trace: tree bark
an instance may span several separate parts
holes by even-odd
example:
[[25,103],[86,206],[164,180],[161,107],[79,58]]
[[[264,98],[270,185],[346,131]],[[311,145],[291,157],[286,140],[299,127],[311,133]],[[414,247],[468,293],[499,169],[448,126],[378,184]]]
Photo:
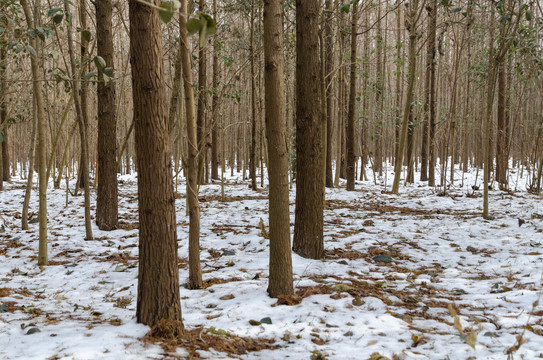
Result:
[[270,185],[269,196],[269,220],[270,238],[269,281],[268,292],[271,297],[293,294],[292,263],[290,245],[290,229],[289,210],[288,149],[287,151],[285,97],[276,95],[285,93],[284,76],[282,11],[281,0],[264,0],[264,9],[265,102],[266,137],[268,142],[268,173]]
[[[218,132],[219,120],[218,108],[219,106],[218,92],[219,80],[219,65],[217,45],[213,46],[213,70],[212,81],[213,85],[212,104],[212,119],[211,142],[212,146],[211,151],[211,176],[212,180],[220,180],[218,170],[219,160],[218,155],[220,143]],[[216,0],[213,0],[213,8],[214,18],[217,19],[217,9]]]
[[[181,322],[181,311],[179,289],[179,275],[177,263],[177,253],[175,199],[173,191],[172,166],[170,153],[164,83],[162,32],[158,11],[136,0],[129,0],[130,33],[130,59],[131,63],[136,147],[136,159],[138,171],[138,197],[140,230],[137,309],[136,313],[138,322],[152,326],[156,324],[162,319],[171,319]],[[160,0],[154,0],[150,3],[156,6],[160,5]]]
[[[206,48],[205,44],[203,46],[199,46],[199,55],[198,59],[199,63],[198,70],[198,93],[197,116],[197,133],[199,152],[199,175],[198,184],[202,184],[205,183],[204,172],[204,167],[207,167],[205,158],[206,152],[206,109],[205,109],[207,102],[207,86],[206,82],[207,78],[206,53]],[[199,0],[199,12],[204,13],[206,9],[206,0]]]
[[334,124],[333,119],[333,91],[332,78],[334,49],[333,38],[332,19],[333,15],[332,0],[325,0],[324,33],[325,69],[324,73],[325,79],[324,78],[326,97],[326,151],[325,187],[334,188],[334,181],[332,169],[332,161],[333,153],[332,149],[333,131]]
[[187,0],[182,0],[180,12],[180,37],[182,57],[182,74],[184,90],[188,151],[186,162],[187,175],[186,191],[188,204],[189,222],[189,280],[186,286],[191,289],[198,289],[202,287],[202,274],[200,262],[199,236],[200,234],[200,210],[198,196],[198,154],[197,125],[194,104],[194,92],[192,84],[191,59],[188,43],[186,26],[187,8]]
[[408,73],[408,84],[405,101],[399,149],[394,168],[394,178],[392,190],[392,193],[398,194],[404,154],[408,133],[409,117],[411,109],[413,98],[416,73],[416,55],[417,35],[416,28],[417,16],[419,5],[419,0],[414,0],[409,3],[409,9],[406,15],[406,26],[409,33],[409,45],[408,60],[409,64]]
[[308,258],[319,259],[323,257],[323,202],[324,196],[321,145],[320,88],[319,79],[318,22],[319,5],[317,0],[296,0],[296,7],[296,149],[296,200],[293,250],[300,255]]
[[[38,154],[39,200],[39,210],[38,214],[39,228],[39,238],[38,265],[48,265],[47,242],[47,190],[46,167],[46,132],[44,116],[42,85],[40,79],[39,70],[40,66],[38,56],[31,54],[31,67],[33,82],[32,81],[33,88],[34,106],[36,106],[38,141]],[[28,28],[35,28],[39,21],[39,11],[35,12],[36,19],[33,19],[30,8],[27,0],[20,0],[25,16]],[[37,54],[39,51],[38,44],[35,39],[30,38],[29,43],[35,49]],[[39,9],[40,0],[35,1],[35,8]],[[32,168],[28,169],[31,175]]]
[[253,190],[257,190],[256,172],[256,126],[257,122],[256,115],[255,73],[255,65],[254,42],[254,33],[255,11],[255,0],[251,0],[250,33],[250,50],[249,48],[251,79],[251,117],[251,138],[250,149],[249,170],[251,181],[251,187]]
[[357,40],[357,32],[358,10],[356,2],[352,2],[351,35],[351,45],[350,68],[350,85],[346,136],[346,164],[347,186],[348,191],[355,191],[355,168],[356,164],[355,149],[355,110],[356,84]]
[[[84,189],[84,197],[86,240],[93,240],[90,210],[90,186],[88,166],[89,165],[87,128],[85,118],[85,107],[81,100],[85,98],[85,90],[80,88],[80,81],[79,72],[77,71],[73,46],[72,33],[72,22],[67,27],[67,37],[72,79],[72,90],[74,93],[74,102],[80,134],[81,157],[80,170],[80,174],[82,178]],[[70,13],[70,6],[68,2],[65,2],[64,6],[64,10],[66,14]]]
[[429,130],[428,137],[428,152],[429,156],[428,167],[428,186],[435,186],[435,170],[436,158],[435,149],[436,105],[436,37],[437,15],[437,0],[430,0],[427,10],[429,14],[427,55],[428,67],[426,73],[429,83],[425,101],[428,107],[427,113]]
[[[116,128],[115,83],[111,81],[106,82],[104,78],[103,69],[98,69],[98,76],[99,80],[97,88],[98,114],[98,179],[96,213],[96,223],[101,230],[112,230],[118,227],[118,202],[116,149],[117,145]],[[94,2],[96,11],[97,45],[97,54],[104,59],[107,67],[114,67],[114,55],[112,25],[112,12],[113,8],[111,0],[97,0]]]

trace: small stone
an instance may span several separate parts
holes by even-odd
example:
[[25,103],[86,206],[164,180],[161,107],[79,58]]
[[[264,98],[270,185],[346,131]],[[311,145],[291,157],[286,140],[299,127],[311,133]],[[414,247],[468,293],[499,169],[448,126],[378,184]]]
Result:
[[270,317],[265,317],[261,319],[260,322],[264,324],[272,324],[272,321]]
[[26,335],[31,335],[35,333],[41,332],[42,331],[37,328],[37,327],[33,327],[29,329],[26,333]]
[[222,256],[231,256],[235,255],[235,251],[231,250],[224,250],[222,254]]
[[356,306],[360,306],[365,304],[365,302],[359,297],[354,297],[352,301],[352,305]]
[[389,263],[393,261],[393,260],[390,256],[382,254],[383,255],[378,255],[372,258],[376,262],[380,262]]

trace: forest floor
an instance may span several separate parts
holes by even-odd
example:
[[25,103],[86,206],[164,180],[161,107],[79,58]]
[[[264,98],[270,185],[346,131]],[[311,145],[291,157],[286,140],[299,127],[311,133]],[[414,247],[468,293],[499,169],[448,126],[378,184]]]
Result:
[[[308,260],[293,254],[294,281],[298,296],[279,300],[267,297],[268,260],[267,191],[252,192],[238,174],[227,178],[223,202],[219,183],[201,186],[201,255],[205,289],[192,291],[180,286],[184,325],[200,345],[194,347],[186,340],[158,342],[147,336],[150,328],[136,323],[138,239],[137,190],[135,175],[119,177],[119,211],[122,228],[108,233],[93,226],[95,241],[84,241],[83,196],[69,197],[67,207],[65,188],[48,190],[49,266],[37,267],[38,225],[34,220],[27,231],[19,230],[25,182],[16,178],[0,194],[0,213],[4,231],[0,233],[0,359],[169,359],[197,357],[205,359],[431,359],[506,359],[508,352],[518,359],[543,358],[543,304],[541,300],[543,265],[543,198],[525,192],[525,180],[512,170],[515,192],[490,191],[491,220],[483,220],[481,191],[473,191],[474,175],[468,173],[461,187],[461,171],[446,195],[421,183],[401,187],[399,196],[387,194],[383,183],[358,182],[353,193],[342,187],[327,190],[325,216],[325,260]],[[182,284],[187,280],[188,227],[184,182],[180,182],[177,207],[179,270]],[[34,191],[31,203],[31,219],[37,220],[37,197]],[[291,231],[293,226],[295,191],[291,191]],[[249,346],[259,350],[241,354]],[[388,174],[388,191],[393,177]]]

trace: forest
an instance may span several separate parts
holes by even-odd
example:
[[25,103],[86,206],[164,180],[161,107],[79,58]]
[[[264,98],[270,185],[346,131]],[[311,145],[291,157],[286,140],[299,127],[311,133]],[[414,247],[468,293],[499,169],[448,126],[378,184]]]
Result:
[[543,359],[543,126],[543,2],[535,0],[0,0],[0,357],[6,359],[346,359],[379,360],[428,359]]

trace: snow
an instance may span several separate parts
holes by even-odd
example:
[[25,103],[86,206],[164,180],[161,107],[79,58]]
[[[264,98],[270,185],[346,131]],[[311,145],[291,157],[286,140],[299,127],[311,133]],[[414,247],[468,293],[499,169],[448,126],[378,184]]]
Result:
[[[512,174],[513,192],[490,191],[491,220],[483,220],[481,191],[472,191],[476,171],[465,174],[464,186],[460,186],[462,174],[457,170],[455,184],[445,195],[421,182],[400,187],[400,196],[388,194],[393,174],[387,174],[388,184],[382,179],[375,185],[369,168],[370,181],[357,181],[355,192],[347,192],[344,187],[327,189],[325,217],[326,260],[309,260],[293,254],[294,283],[297,289],[323,284],[332,292],[310,295],[297,305],[279,305],[267,295],[268,240],[262,236],[261,219],[267,228],[267,191],[252,192],[239,173],[226,179],[226,201],[222,202],[220,182],[200,187],[201,209],[201,255],[204,280],[216,278],[226,281],[201,290],[180,289],[184,324],[187,328],[214,327],[239,336],[275,339],[276,348],[240,355],[241,359],[308,359],[316,351],[330,359],[368,359],[374,353],[399,359],[505,359],[507,350],[516,344],[518,334],[525,341],[515,353],[515,357],[529,359],[543,357],[543,306],[540,302],[543,270],[543,198],[526,192],[526,178]],[[0,236],[0,359],[142,359],[183,358],[187,353],[182,349],[168,355],[160,346],[141,341],[150,328],[136,323],[138,229],[101,232],[93,223],[94,241],[84,241],[83,196],[71,197],[66,208],[66,188],[48,190],[48,226],[50,266],[37,267],[38,227],[34,222],[28,231],[19,230],[25,182],[16,178],[0,194],[0,221],[6,230]],[[137,224],[137,186],[135,174],[119,177],[119,211],[121,223]],[[176,203],[178,230],[178,256],[186,261],[188,250],[188,226],[184,180],[180,178],[178,188],[181,197]],[[230,355],[212,350],[199,352],[202,358],[225,359]],[[37,219],[37,197],[34,191],[30,207],[31,219]],[[290,192],[291,230],[294,222],[295,189]],[[455,327],[449,304],[456,309],[463,334]],[[390,255],[392,263],[376,262],[372,259],[379,254]],[[258,320],[270,316],[272,324],[250,325],[249,320]],[[475,348],[468,345],[466,338],[472,331],[477,334]],[[187,282],[188,268],[182,264],[180,270],[181,283]],[[34,327],[40,331],[26,335]]]

